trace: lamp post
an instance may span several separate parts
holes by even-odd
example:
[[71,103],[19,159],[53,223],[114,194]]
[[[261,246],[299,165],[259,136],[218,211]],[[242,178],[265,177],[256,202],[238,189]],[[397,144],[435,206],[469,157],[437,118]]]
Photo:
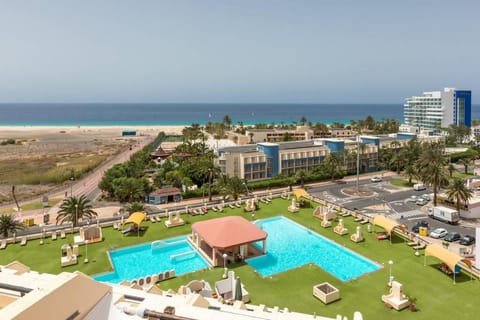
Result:
[[224,261],[224,271],[222,276],[224,279],[227,278],[227,272],[226,261],[227,255],[225,252],[222,256]]
[[78,204],[75,204],[75,219],[72,223],[72,235],[74,232],[74,228],[77,222],[78,218]]
[[392,284],[393,278],[392,273],[392,269],[393,261],[391,260],[388,261],[389,267],[389,277],[388,286],[391,286]]
[[250,193],[247,185],[247,181],[245,179],[243,182],[244,187],[245,186],[247,193],[248,196]]
[[359,169],[360,157],[359,153],[360,149],[360,137],[358,133],[356,137],[357,143],[357,149],[356,166],[356,189],[357,195],[359,192]]
[[43,229],[42,232],[42,240],[41,238],[40,243],[41,245],[44,244],[45,233],[45,229]]
[[74,196],[73,195],[73,188],[74,178],[73,176],[69,179],[72,181],[70,186],[71,188],[70,197]]
[[84,263],[88,263],[89,262],[88,257],[88,250],[87,246],[88,244],[88,240],[85,240],[85,249],[86,253],[85,256]]

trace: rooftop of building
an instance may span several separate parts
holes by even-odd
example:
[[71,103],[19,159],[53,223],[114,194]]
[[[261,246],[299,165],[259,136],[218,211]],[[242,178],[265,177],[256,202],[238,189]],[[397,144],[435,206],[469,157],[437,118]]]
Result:
[[303,320],[315,318],[322,320],[335,320],[330,318],[294,312],[285,309],[271,308],[260,305],[246,304],[238,300],[231,305],[222,303],[220,300],[195,293],[182,294],[174,291],[162,291],[152,284],[141,286],[127,282],[120,284],[110,284],[97,282],[80,272],[63,272],[57,275],[35,272],[18,262],[5,266],[0,266],[0,319],[14,319],[18,320],[41,319],[59,320],[70,319],[102,319],[106,320],[151,319],[175,319],[179,320],[208,319],[217,320],[250,319],[281,320],[294,319]]

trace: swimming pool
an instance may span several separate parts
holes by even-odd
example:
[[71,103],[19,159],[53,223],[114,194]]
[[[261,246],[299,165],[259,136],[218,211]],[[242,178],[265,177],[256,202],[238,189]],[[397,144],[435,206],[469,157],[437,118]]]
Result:
[[[381,269],[379,265],[328,239],[284,217],[276,217],[257,221],[255,224],[268,233],[267,242],[267,255],[249,259],[245,261],[264,277],[268,276],[288,270],[310,263],[314,263],[326,271],[343,281],[351,280],[367,273]],[[261,243],[254,244],[261,248]]]
[[109,251],[110,257],[114,268],[113,272],[103,274],[92,277],[98,281],[113,283],[119,283],[124,280],[131,280],[136,279],[161,272],[175,269],[175,274],[180,275],[206,268],[210,266],[190,244],[187,240],[187,236],[173,238],[135,246]]

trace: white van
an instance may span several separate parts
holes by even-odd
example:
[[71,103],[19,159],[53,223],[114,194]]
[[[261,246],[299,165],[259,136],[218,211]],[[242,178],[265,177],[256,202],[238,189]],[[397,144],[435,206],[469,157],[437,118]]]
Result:
[[415,191],[419,191],[426,190],[426,186],[423,184],[414,184],[413,188]]

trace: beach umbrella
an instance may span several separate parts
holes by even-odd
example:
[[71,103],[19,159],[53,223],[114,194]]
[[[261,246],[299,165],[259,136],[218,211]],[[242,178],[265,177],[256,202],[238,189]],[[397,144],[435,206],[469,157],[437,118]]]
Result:
[[234,294],[235,300],[241,301],[243,297],[242,294],[242,290],[240,277],[237,277],[235,281],[235,289]]

